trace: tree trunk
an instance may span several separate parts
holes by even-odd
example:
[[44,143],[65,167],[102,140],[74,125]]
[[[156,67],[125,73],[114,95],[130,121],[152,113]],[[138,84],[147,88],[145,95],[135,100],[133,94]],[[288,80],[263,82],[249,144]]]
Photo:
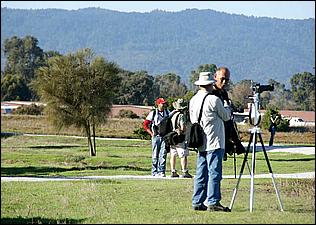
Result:
[[95,156],[96,154],[96,143],[95,136],[96,138],[95,131],[95,123],[93,123],[93,138],[94,152]]
[[91,136],[90,125],[89,121],[87,121],[86,130],[88,141],[89,148],[90,152],[90,156],[94,156],[96,155],[94,149],[91,139]]

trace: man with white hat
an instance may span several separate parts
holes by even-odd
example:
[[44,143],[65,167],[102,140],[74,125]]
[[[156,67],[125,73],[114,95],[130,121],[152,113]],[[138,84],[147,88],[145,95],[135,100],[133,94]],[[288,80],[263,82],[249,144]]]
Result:
[[[231,114],[231,110],[228,104],[224,106],[221,100],[217,96],[209,94],[212,92],[215,81],[210,78],[210,72],[201,72],[199,75],[199,79],[194,84],[199,86],[199,91],[190,99],[189,109],[190,119],[192,124],[198,121],[199,114],[202,106],[202,116],[200,122],[204,132],[204,143],[202,147],[198,148],[198,152],[196,166],[196,174],[194,178],[194,189],[192,199],[192,206],[193,210],[198,210],[219,211],[230,212],[230,208],[220,205],[221,197],[220,185],[222,178],[222,163],[225,150],[225,134],[224,121],[230,120]],[[203,106],[202,103],[204,98],[205,98]],[[203,203],[206,202],[208,206]]]

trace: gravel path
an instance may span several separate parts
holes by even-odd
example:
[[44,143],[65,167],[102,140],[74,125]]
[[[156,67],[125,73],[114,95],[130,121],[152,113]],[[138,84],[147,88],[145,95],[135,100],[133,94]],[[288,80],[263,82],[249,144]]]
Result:
[[[155,177],[148,175],[140,176],[142,175],[117,175],[115,176],[95,176],[73,177],[1,177],[1,181],[9,182],[12,181],[29,181],[33,182],[54,181],[65,181],[86,180],[111,179],[128,179],[147,180],[168,179],[189,179],[187,178],[171,178],[170,176],[162,177]],[[284,174],[273,174],[274,178],[298,178],[307,179],[305,178],[314,179],[315,177],[315,172],[306,172],[306,173]],[[271,178],[271,174],[255,174],[255,178]],[[235,178],[234,175],[224,175],[223,178],[226,179],[231,179]],[[250,178],[250,175],[242,175],[242,178]],[[239,173],[238,172],[237,177],[238,178],[239,177]]]

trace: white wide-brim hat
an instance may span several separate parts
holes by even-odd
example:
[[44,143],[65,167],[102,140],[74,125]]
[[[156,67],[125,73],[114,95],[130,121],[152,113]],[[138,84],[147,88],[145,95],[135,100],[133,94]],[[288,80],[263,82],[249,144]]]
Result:
[[199,76],[199,80],[198,80],[193,83],[196,85],[203,85],[201,86],[206,85],[215,84],[216,82],[215,80],[211,79],[211,73],[209,72],[200,72]]

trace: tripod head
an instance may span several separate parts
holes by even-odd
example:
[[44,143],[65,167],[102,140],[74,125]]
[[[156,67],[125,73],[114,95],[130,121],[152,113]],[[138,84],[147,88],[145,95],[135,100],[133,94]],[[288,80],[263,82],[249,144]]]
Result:
[[260,93],[262,93],[264,91],[273,91],[274,89],[274,85],[260,85],[260,83],[256,83],[251,80],[251,87],[253,94],[252,96],[247,96],[249,97],[247,98],[252,100],[252,103],[249,112],[249,118],[250,124],[254,125],[256,127],[260,124],[261,118],[260,111],[259,113],[260,103]]

